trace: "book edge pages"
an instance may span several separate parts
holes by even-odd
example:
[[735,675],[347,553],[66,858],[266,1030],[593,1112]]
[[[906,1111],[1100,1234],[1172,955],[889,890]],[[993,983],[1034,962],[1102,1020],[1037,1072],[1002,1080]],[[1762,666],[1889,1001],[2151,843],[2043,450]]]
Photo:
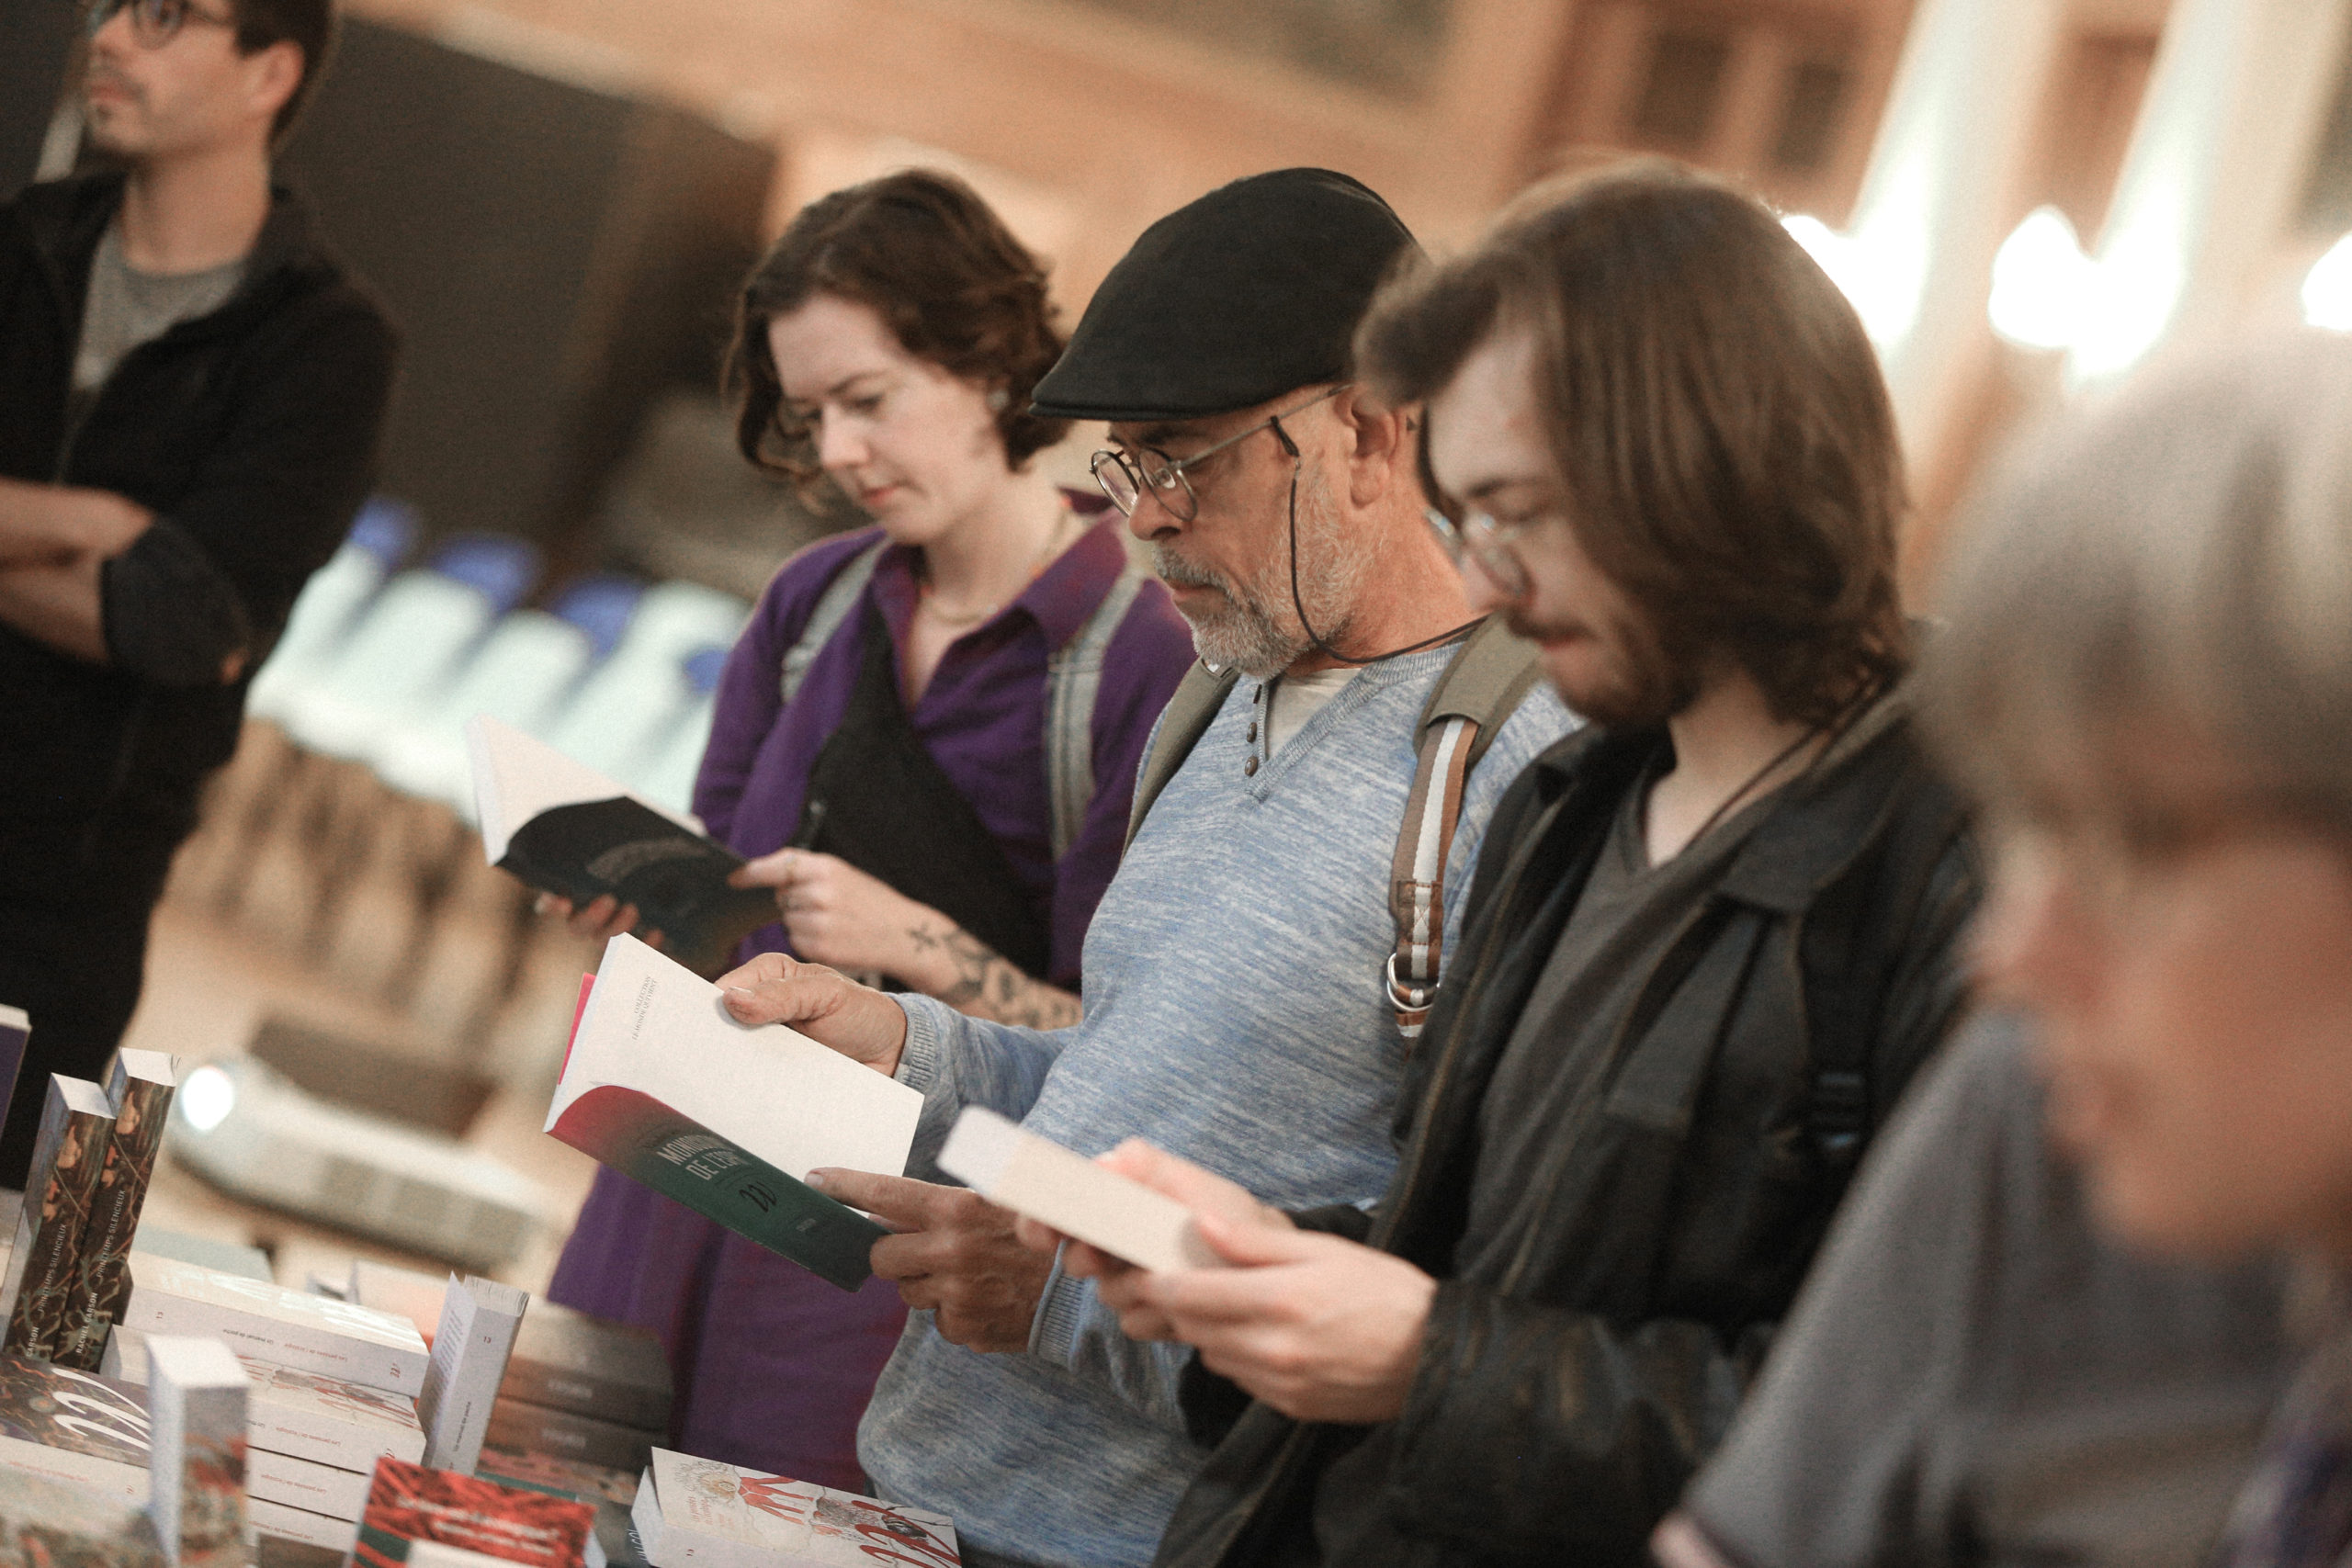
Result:
[[[991,1201],[1131,1263],[1155,1271],[1221,1265],[1199,1237],[1189,1210],[1178,1201],[1016,1124],[987,1109],[974,1106],[964,1109],[939,1155],[940,1168],[963,1179]],[[967,1151],[978,1156],[978,1163],[967,1168],[959,1160]]]
[[[705,838],[708,837],[699,818],[646,799],[549,744],[486,713],[478,713],[465,724],[469,762],[474,771],[474,792],[480,829],[488,863],[495,865],[503,859],[516,829],[544,812],[564,806],[626,797],[675,826]],[[541,787],[516,791],[511,785],[528,779]]]

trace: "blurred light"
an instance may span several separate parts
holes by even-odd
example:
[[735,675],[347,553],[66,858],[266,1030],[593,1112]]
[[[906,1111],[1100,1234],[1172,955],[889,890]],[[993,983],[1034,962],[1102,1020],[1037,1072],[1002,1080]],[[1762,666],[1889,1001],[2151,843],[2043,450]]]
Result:
[[2031,212],[2001,245],[1993,263],[1988,317],[1996,334],[2023,347],[2049,350],[2068,347],[2082,331],[2096,293],[2099,269],[2084,253],[2071,222],[2055,207],[2044,206]]
[[2352,332],[2352,233],[2337,241],[2312,266],[2302,284],[2301,299],[2307,324],[2336,332]]
[[237,1096],[233,1081],[221,1067],[207,1065],[194,1070],[177,1090],[176,1104],[183,1117],[197,1133],[209,1133],[220,1124],[234,1110]]
[[1917,266],[1905,265],[1905,259],[1891,254],[1891,247],[1832,229],[1810,214],[1792,214],[1781,219],[1785,229],[1822,268],[1853,305],[1872,342],[1884,349],[1909,330],[1917,311]]

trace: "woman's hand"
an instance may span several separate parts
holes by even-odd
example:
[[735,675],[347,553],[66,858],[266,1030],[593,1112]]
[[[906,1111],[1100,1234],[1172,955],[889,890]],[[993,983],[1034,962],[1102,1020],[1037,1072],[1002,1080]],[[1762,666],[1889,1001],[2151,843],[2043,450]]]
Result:
[[[540,893],[533,906],[537,914],[560,917],[574,935],[601,943],[616,935],[636,931],[640,914],[634,905],[620,905],[609,895],[601,896],[585,906],[576,908],[570,900],[549,893]],[[663,932],[650,929],[636,933],[646,944],[658,950],[663,946]]]
[[773,887],[794,952],[808,961],[849,971],[909,976],[914,932],[942,919],[935,912],[835,856],[808,850],[786,849],[749,862],[729,877],[731,886]]

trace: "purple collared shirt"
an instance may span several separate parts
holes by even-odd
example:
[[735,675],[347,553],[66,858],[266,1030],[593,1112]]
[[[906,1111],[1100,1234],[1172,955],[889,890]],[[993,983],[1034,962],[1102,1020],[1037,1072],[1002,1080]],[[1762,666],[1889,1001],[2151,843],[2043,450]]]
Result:
[[[600,1169],[547,1292],[550,1301],[650,1327],[663,1338],[677,1386],[670,1438],[684,1451],[835,1486],[859,1486],[855,1426],[904,1320],[895,1286],[879,1279],[849,1295],[609,1169]],[[1125,558],[1115,517],[1096,523],[1000,613],[951,644],[910,717],[912,728],[999,843],[1051,930],[1050,981],[1075,988],[1086,927],[1119,862],[1137,770],[1151,728],[1193,657],[1189,631],[1160,584],[1146,582],[1108,644],[1091,728],[1094,795],[1077,838],[1057,863],[1050,851],[1050,800],[1044,765],[1047,658],[1080,630],[1116,579]],[[793,703],[782,702],[780,671],[829,582],[880,534],[872,528],[814,544],[785,565],[763,595],[725,667],[693,805],[711,834],[748,859],[783,847],[797,829],[815,758],[845,713],[860,664],[859,615],[847,617],[809,665]],[[893,546],[879,555],[866,592],[902,649],[919,594],[913,550]],[[790,949],[780,923],[753,933],[740,955]]]

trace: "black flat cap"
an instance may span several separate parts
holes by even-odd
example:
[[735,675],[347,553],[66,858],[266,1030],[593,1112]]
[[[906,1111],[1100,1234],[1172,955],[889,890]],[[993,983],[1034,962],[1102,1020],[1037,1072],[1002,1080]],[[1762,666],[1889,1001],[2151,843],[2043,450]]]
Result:
[[1293,167],[1227,184],[1153,224],[1103,279],[1058,363],[1034,389],[1034,412],[1045,417],[1127,421],[1189,419],[1255,406],[1298,388],[1345,377],[1354,332],[1396,257],[1417,243],[1386,203],[1359,181],[1329,170]]

